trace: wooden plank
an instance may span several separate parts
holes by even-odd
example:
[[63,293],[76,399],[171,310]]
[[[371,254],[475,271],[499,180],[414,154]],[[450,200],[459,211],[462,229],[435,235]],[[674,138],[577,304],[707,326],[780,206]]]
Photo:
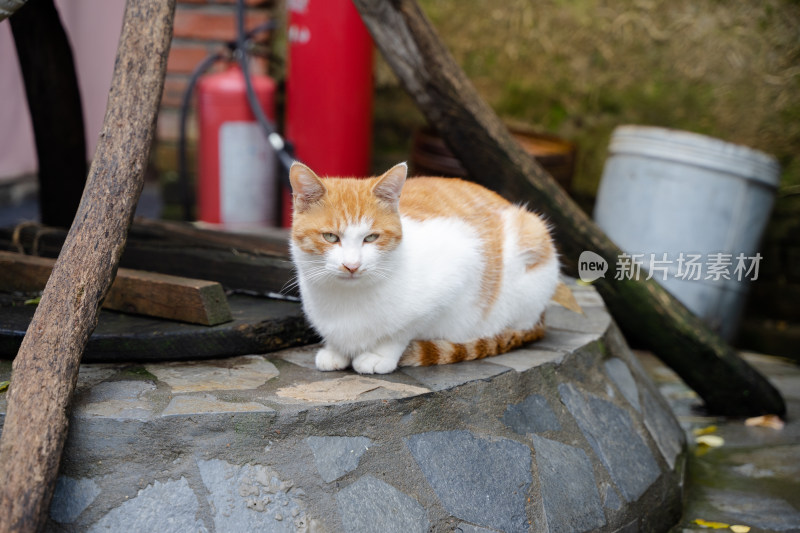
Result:
[[[199,228],[187,223],[137,220],[132,227],[120,263],[123,267],[220,282],[228,290],[264,295],[279,293],[288,296],[297,296],[299,292],[292,285],[295,273],[288,255],[288,234],[286,230],[275,229],[259,235],[232,233]],[[62,230],[36,225],[29,225],[20,228],[0,229],[0,248],[40,256],[57,257],[67,232]]]
[[[233,316],[233,321],[214,326],[206,326],[158,319],[151,317],[102,310],[99,315],[98,325],[89,339],[81,360],[84,363],[105,363],[194,360],[269,352],[319,342],[319,338],[306,321],[300,303],[235,294],[227,297]],[[13,359],[18,351],[35,311],[35,306],[0,307],[0,359]]]
[[49,258],[30,256],[17,253],[0,251],[0,290],[7,291],[33,292],[43,290],[54,266],[55,260]]
[[210,326],[230,321],[232,317],[223,288],[218,282],[179,277],[165,274],[120,268],[103,304],[104,308]]
[[213,225],[198,222],[193,224],[189,223],[163,220],[153,220],[140,218],[135,221],[130,233],[130,237],[135,239],[152,238],[157,236],[163,239],[190,245],[203,246],[216,246],[227,249],[246,250],[251,253],[279,257],[288,257],[288,250],[289,230],[285,228],[271,228],[267,227],[255,229],[245,232],[241,231],[237,232],[224,231]]
[[[102,306],[107,309],[210,326],[230,321],[232,317],[223,288],[219,283],[215,282],[122,268],[118,272]],[[56,262],[52,259],[0,251],[0,290],[37,291],[43,290]]]

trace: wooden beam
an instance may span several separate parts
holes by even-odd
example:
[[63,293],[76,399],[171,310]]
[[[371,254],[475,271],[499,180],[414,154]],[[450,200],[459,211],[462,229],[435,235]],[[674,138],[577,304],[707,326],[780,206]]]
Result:
[[[284,230],[273,230],[263,234],[238,234],[198,228],[188,223],[146,220],[137,220],[131,228],[120,264],[123,267],[220,282],[225,289],[259,295],[280,294],[287,296],[299,296],[293,281],[295,276],[294,267],[288,256],[288,232]],[[17,251],[32,255],[57,257],[67,233],[63,230],[35,225],[26,225],[16,229],[0,229],[0,250]]]
[[[319,338],[306,321],[300,303],[254,296],[234,294],[227,297],[235,320],[212,327],[113,312],[101,311],[98,325],[89,339],[80,363],[97,363],[156,362],[218,358],[246,354],[263,353],[320,342]],[[18,352],[36,306],[18,306],[0,308],[0,359],[12,360]]]
[[5,291],[33,292],[43,290],[52,271],[55,260],[48,258],[30,256],[17,253],[0,251],[0,290]]
[[[414,0],[353,0],[376,44],[406,90],[462,163],[472,179],[515,201],[525,201],[534,209],[544,213],[553,227],[564,265],[573,276],[577,273],[576,263],[582,251],[589,250],[601,255],[610,265],[615,265],[621,251],[513,138],[506,127],[482,98],[440,40],[435,30]],[[779,392],[763,377],[654,280],[616,279],[610,276],[598,280],[595,285],[627,337],[652,350],[701,396],[709,410],[719,414],[742,416],[768,413],[785,414],[785,404]]]
[[[120,268],[103,303],[103,308],[118,311],[211,326],[232,320],[232,315],[222,286],[217,282],[174,276],[152,272]],[[0,290],[39,291],[44,289],[56,262],[52,259],[0,251]]]
[[0,443],[0,526],[4,531],[29,532],[41,530],[46,522],[67,431],[69,406],[77,380],[80,360],[89,337],[96,326],[100,305],[114,278],[141,190],[163,88],[176,0],[128,0],[126,7],[104,122],[84,193],[70,230],[12,367],[11,385],[7,394],[7,413]]

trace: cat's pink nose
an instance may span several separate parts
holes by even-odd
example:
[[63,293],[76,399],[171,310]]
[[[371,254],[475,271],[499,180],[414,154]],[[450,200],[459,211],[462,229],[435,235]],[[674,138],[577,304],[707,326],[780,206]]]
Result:
[[356,272],[360,267],[361,266],[360,262],[353,262],[349,263],[343,263],[342,265],[347,271],[351,273],[351,274]]

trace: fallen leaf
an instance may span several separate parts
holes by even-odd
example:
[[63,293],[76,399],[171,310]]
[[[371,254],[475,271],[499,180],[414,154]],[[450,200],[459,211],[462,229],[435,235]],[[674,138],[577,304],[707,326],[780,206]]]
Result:
[[726,529],[730,527],[729,524],[713,521],[709,521],[702,519],[695,519],[692,523],[699,525],[705,528],[716,529]]
[[751,526],[739,525],[731,525],[730,528],[734,533],[747,533],[751,530]]
[[41,300],[41,296],[40,296],[30,299],[24,301],[24,305],[37,305],[39,304]]
[[776,415],[764,415],[745,419],[745,425],[749,426],[765,427],[777,430],[782,430],[785,424],[782,419]]
[[716,435],[701,435],[696,438],[697,444],[708,447],[712,448],[721,447],[724,443],[724,439]]
[[706,435],[716,432],[718,428],[716,425],[711,425],[703,428],[697,428],[692,431],[695,436],[699,436]]
[[10,381],[4,381],[0,382],[0,392],[2,392],[9,388],[9,384],[10,386]]
[[572,291],[565,283],[559,283],[551,300],[569,310],[583,315],[583,310],[576,300]]

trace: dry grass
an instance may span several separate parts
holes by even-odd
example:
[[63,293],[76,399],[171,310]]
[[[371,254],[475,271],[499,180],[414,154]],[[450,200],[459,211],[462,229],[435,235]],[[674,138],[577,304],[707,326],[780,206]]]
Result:
[[[579,142],[581,156],[574,185],[577,193],[593,194],[602,171],[609,135],[616,125],[628,123],[656,125],[699,132],[760,149],[777,156],[784,168],[784,185],[800,184],[800,2],[787,0],[557,0],[488,2],[476,0],[419,0],[445,42],[483,96],[505,118],[521,120]],[[391,84],[391,77],[384,66],[378,70],[379,83]]]

